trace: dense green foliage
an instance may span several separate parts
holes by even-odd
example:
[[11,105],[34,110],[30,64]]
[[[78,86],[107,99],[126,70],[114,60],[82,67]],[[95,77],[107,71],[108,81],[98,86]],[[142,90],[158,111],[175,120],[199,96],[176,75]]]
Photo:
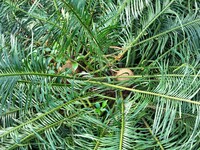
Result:
[[[0,150],[16,149],[57,150],[62,149],[73,150],[151,150],[155,149],[184,150],[196,150],[200,149],[200,36],[200,2],[196,0],[2,0],[0,4],[0,100]],[[129,76],[130,80],[120,81],[116,80],[112,70],[117,70],[121,68],[129,68],[134,72],[134,76]],[[68,59],[72,64],[71,69],[67,68],[62,72],[58,72],[59,68],[63,66]]]

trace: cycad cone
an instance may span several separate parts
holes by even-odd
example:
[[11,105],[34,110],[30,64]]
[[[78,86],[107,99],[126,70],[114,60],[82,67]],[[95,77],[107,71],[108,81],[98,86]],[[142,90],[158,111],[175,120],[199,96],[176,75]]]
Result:
[[117,76],[116,80],[121,81],[131,80],[129,79],[131,78],[124,77],[123,79],[123,76],[133,76],[134,75],[132,71],[130,69],[126,68],[121,68],[120,70],[116,72],[115,76]]

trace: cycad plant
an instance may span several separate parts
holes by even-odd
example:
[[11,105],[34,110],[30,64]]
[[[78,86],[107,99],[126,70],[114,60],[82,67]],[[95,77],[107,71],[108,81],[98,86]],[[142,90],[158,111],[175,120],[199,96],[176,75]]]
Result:
[[[26,150],[132,150],[200,150],[200,144],[200,30],[200,0],[30,0],[1,0],[0,5],[0,111],[0,150],[7,150],[15,149]],[[122,80],[114,73],[123,68],[133,71],[133,75],[127,76]]]

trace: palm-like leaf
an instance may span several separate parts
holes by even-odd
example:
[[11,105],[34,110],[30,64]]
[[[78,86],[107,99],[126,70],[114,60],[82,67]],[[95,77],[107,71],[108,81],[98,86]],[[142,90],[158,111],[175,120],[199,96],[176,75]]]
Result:
[[[106,1],[85,0],[81,1],[70,0],[36,1],[16,1],[4,0],[0,5],[1,10],[0,15],[1,19],[0,26],[0,102],[0,149],[84,149],[126,150],[133,149],[187,149],[195,150],[200,148],[200,112],[199,89],[200,85],[199,64],[200,10],[199,12],[200,2],[190,0],[177,1],[161,0],[120,0],[116,1],[112,0]],[[128,81],[120,82],[115,80],[116,76],[110,76],[110,67],[126,67],[135,71]],[[67,60],[71,60],[74,64],[78,64],[81,71],[77,73],[71,73],[69,69],[59,74],[57,69],[64,64]]]

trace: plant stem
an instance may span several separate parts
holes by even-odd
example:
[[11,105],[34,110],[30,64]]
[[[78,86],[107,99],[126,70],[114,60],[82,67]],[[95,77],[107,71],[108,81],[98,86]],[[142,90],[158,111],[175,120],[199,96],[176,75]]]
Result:
[[142,120],[149,131],[153,137],[156,141],[159,146],[160,146],[161,150],[165,150],[164,149],[161,143],[157,137],[153,135],[153,133],[150,127],[144,118],[142,118]]

